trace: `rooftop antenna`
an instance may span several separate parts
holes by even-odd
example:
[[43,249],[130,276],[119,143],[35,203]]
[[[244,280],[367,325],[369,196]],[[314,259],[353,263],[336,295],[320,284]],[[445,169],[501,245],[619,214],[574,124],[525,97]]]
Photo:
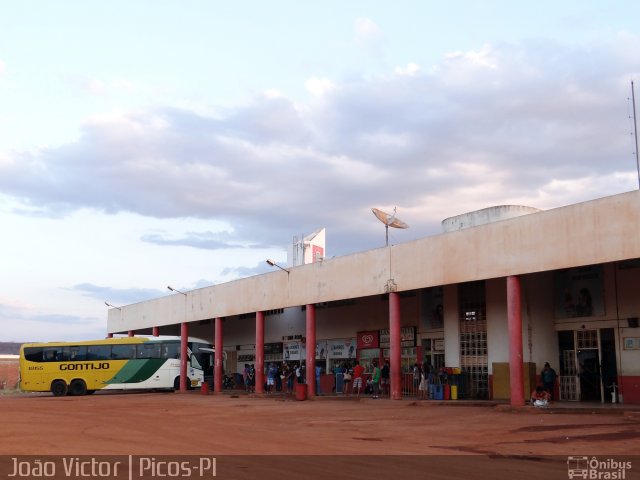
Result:
[[634,93],[634,83],[632,79],[631,83],[632,101],[633,111],[634,127],[635,149],[635,153],[637,166],[638,176],[639,190],[640,188],[640,163],[638,149],[637,125],[636,118],[635,96]]
[[404,229],[409,228],[409,225],[397,218],[396,215],[397,207],[394,207],[393,214],[391,215],[387,213],[376,208],[372,208],[373,214],[385,225],[386,241],[386,245],[388,248],[388,231],[389,227]]

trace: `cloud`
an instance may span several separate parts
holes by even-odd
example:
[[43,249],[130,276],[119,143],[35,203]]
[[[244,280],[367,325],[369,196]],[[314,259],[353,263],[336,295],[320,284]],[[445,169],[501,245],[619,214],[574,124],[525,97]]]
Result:
[[[607,44],[578,48],[545,41],[489,45],[471,51],[446,54],[437,65],[405,75],[392,72],[383,77],[331,81],[334,86],[308,105],[299,105],[282,95],[260,95],[245,104],[217,111],[216,117],[185,109],[165,108],[104,114],[87,120],[76,143],[10,156],[12,160],[0,163],[0,190],[20,200],[25,208],[57,214],[87,207],[113,213],[127,211],[158,218],[190,217],[221,220],[232,227],[233,233],[187,232],[177,238],[153,231],[142,240],[160,245],[181,245],[209,249],[283,245],[294,235],[327,227],[328,255],[338,255],[382,245],[385,237],[369,208],[398,209],[398,215],[412,227],[393,236],[400,242],[439,232],[442,218],[493,205],[513,203],[549,208],[635,188],[635,162],[630,153],[624,100],[628,95],[628,78],[640,68],[633,49],[639,46],[638,37],[623,36]],[[144,292],[140,298],[152,298],[158,292]],[[100,298],[117,299],[104,291]]]
[[241,239],[233,240],[228,232],[187,232],[184,237],[176,238],[172,238],[167,234],[161,234],[157,233],[144,235],[141,239],[142,241],[158,245],[181,246],[186,246],[200,249],[211,250],[237,248],[269,248],[269,245],[263,245],[242,243]]
[[359,39],[365,39],[378,38],[382,36],[382,32],[378,25],[372,20],[368,18],[360,17],[355,20],[355,30],[356,34]]
[[333,82],[326,78],[321,78],[312,77],[305,82],[305,86],[308,91],[314,95],[319,96],[329,92],[336,88]]
[[223,269],[221,273],[225,277],[240,278],[266,273],[273,271],[273,267],[269,266],[266,261],[260,263],[254,267],[231,267]]
[[421,69],[419,65],[415,63],[411,62],[404,67],[396,67],[394,71],[397,75],[413,76],[417,74]]
[[[9,341],[23,342],[44,341],[52,341],[56,339],[75,340],[97,338],[104,336],[104,320],[93,317],[42,313],[35,310],[31,307],[5,303],[0,303],[0,326],[3,338]],[[56,338],[52,338],[51,331],[55,331]],[[26,331],[31,332],[25,337]]]
[[384,36],[382,31],[378,25],[372,20],[368,18],[361,17],[356,19],[354,24],[355,34],[355,43],[364,50],[376,56],[381,56],[384,43]]
[[131,82],[125,79],[117,78],[106,80],[90,77],[76,75],[68,78],[67,81],[73,88],[93,96],[105,96],[117,93],[133,93],[136,89],[135,85]]
[[121,304],[130,304],[135,303],[152,298],[158,298],[167,294],[166,290],[133,288],[119,289],[95,285],[88,283],[83,283],[72,286],[72,290],[77,292],[85,296],[98,299],[102,301],[107,301],[117,306]]

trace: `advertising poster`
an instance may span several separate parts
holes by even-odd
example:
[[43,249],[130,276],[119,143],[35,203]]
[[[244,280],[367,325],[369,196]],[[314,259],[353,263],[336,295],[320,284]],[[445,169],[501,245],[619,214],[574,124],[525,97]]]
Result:
[[420,327],[421,331],[430,330],[436,330],[443,329],[444,323],[443,292],[443,287],[434,287],[422,290],[421,301],[421,323]]
[[331,340],[327,341],[327,346],[330,358],[337,359],[348,359],[356,357],[356,339],[338,339],[336,340]]
[[283,343],[283,357],[284,361],[295,361],[304,360],[306,355],[306,351],[304,342],[299,341],[290,341]]
[[605,314],[603,294],[603,269],[601,265],[591,266],[559,270],[554,273],[555,311],[556,318],[566,318],[600,316]]
[[316,342],[316,350],[315,357],[316,359],[325,360],[327,359],[327,355],[328,351],[327,347],[328,345],[326,340],[324,340]]

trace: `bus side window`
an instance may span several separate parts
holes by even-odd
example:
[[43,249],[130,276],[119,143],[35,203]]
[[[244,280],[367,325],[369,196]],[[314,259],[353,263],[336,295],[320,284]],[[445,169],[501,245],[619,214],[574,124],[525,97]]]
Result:
[[91,361],[102,360],[109,360],[111,356],[111,345],[90,345],[87,349],[87,360]]
[[126,360],[135,358],[135,345],[126,344],[122,345],[112,345],[112,353],[111,358],[115,360],[122,360],[126,359]]
[[165,343],[162,345],[161,358],[166,359],[175,359],[179,358],[179,351],[180,345],[176,341],[171,343]]
[[27,361],[34,362],[42,362],[44,358],[43,351],[42,347],[28,347],[24,349],[24,356]]
[[71,346],[67,347],[63,347],[61,352],[61,356],[58,357],[58,360],[67,361],[84,361],[86,358],[86,346]]
[[48,347],[50,348],[45,348],[43,354],[43,361],[48,362],[53,362],[59,360],[61,357],[61,353],[60,351],[60,355],[56,347]]
[[141,359],[145,359],[160,358],[161,352],[160,348],[160,344],[156,343],[145,343],[137,345],[137,358]]

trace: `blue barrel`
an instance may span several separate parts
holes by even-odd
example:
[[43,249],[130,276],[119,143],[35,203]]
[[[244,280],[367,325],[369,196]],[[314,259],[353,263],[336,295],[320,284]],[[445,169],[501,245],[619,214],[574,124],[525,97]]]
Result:
[[443,385],[441,384],[438,384],[434,385],[434,394],[433,398],[436,400],[443,400],[444,398],[444,392]]

